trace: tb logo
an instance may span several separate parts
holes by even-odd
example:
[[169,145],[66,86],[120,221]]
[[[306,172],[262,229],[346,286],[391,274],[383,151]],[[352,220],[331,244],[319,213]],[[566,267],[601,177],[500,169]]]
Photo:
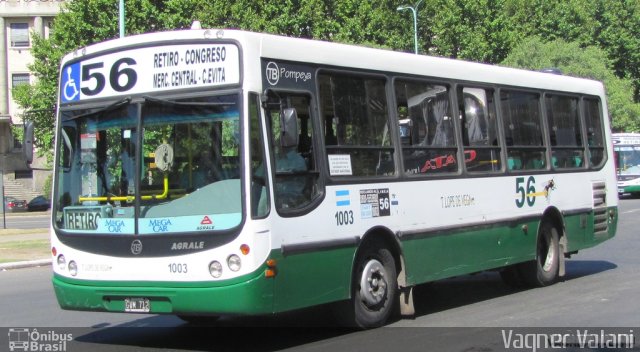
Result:
[[269,62],[266,67],[266,78],[269,84],[273,86],[277,85],[277,84],[279,80],[279,70],[278,65],[274,62]]

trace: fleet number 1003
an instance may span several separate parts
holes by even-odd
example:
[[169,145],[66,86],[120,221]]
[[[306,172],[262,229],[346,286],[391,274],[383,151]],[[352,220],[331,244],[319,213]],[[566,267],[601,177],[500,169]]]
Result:
[[173,274],[185,274],[188,272],[188,268],[186,263],[170,263],[172,264],[168,264],[169,272]]
[[352,210],[347,210],[349,211],[338,211],[335,213],[336,225],[339,226],[346,225],[350,225],[354,223],[354,214]]

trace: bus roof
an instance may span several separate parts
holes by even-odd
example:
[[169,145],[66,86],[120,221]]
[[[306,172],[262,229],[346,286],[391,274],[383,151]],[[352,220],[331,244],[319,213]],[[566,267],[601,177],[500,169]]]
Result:
[[236,40],[241,43],[244,51],[251,47],[251,51],[264,58],[304,62],[337,67],[372,70],[468,81],[579,93],[604,96],[604,86],[598,81],[548,73],[518,69],[453,59],[414,54],[324,41],[295,38],[247,31],[220,29],[203,29],[201,30],[183,30],[142,34],[101,42],[75,51],[66,55],[62,61],[62,66],[66,62],[86,55],[90,56],[100,52],[141,45],[148,45],[153,42],[170,45],[182,40],[194,40],[211,38]]

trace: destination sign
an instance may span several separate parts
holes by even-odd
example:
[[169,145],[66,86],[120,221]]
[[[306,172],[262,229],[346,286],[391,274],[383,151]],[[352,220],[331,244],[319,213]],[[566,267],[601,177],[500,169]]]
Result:
[[81,206],[79,207],[66,207],[64,210],[64,221],[65,229],[70,230],[95,230],[98,228],[98,224],[100,220],[104,215],[103,207],[99,206]]
[[78,102],[92,99],[163,91],[186,88],[200,88],[220,86],[240,83],[240,62],[238,46],[231,44],[185,44],[142,48],[126,50],[91,58],[63,66],[60,81],[60,98],[62,103]]

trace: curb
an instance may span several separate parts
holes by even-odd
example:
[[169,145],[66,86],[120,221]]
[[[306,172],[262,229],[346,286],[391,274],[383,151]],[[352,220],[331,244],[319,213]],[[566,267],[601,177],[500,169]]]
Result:
[[52,265],[52,259],[41,259],[39,260],[24,261],[16,262],[4,263],[0,264],[0,271],[4,271],[8,270],[25,268]]

